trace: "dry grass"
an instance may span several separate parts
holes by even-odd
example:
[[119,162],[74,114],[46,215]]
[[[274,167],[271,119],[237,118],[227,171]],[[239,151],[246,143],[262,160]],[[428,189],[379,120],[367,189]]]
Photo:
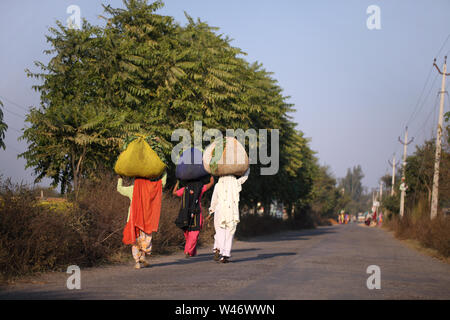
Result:
[[[70,265],[78,265],[82,267],[89,267],[105,263],[113,263],[131,260],[131,248],[122,244],[122,232],[125,225],[130,200],[116,192],[117,179],[112,175],[104,174],[98,182],[85,185],[77,202],[65,206],[63,210],[39,201],[32,190],[26,186],[12,184],[8,181],[0,181],[0,283],[26,275],[53,270],[64,270]],[[184,247],[184,233],[173,224],[179,211],[180,201],[170,194],[164,193],[159,230],[154,236],[153,245],[153,254],[162,254],[174,252]],[[211,226],[205,228],[201,233],[199,245],[211,243],[215,229]]]
[[54,270],[70,262],[78,263],[83,251],[83,241],[78,229],[83,228],[83,220],[71,212],[57,213],[43,206],[38,206],[33,193],[26,186],[14,185],[7,181],[0,184],[0,194],[3,201],[0,210],[0,280],[6,280],[21,275],[47,270]]
[[[106,263],[124,262],[132,259],[130,246],[125,246],[122,242],[122,232],[125,225],[130,200],[116,192],[117,179],[111,174],[102,174],[98,182],[85,184],[77,202],[60,202],[57,208],[52,205],[40,202],[31,188],[0,180],[0,282],[7,282],[24,276],[47,271],[64,271],[70,265],[77,265],[81,267],[90,267]],[[163,196],[159,230],[153,237],[153,254],[166,254],[182,250],[185,242],[183,233],[174,223],[180,207],[180,199],[172,196],[168,190]],[[236,236],[241,239],[286,230],[305,228],[312,228],[317,224],[312,216],[305,214],[294,220],[285,221],[267,216],[242,215]],[[199,246],[210,245],[213,241],[214,227],[211,223],[200,232]],[[209,206],[210,191],[203,198],[202,205],[204,213]]]
[[403,240],[414,240],[425,248],[434,250],[444,259],[450,258],[450,219],[440,216],[432,220],[428,217],[421,217],[413,218],[406,216],[402,219],[397,217],[393,217],[389,220],[385,222],[385,226],[389,229],[393,231],[396,237]]

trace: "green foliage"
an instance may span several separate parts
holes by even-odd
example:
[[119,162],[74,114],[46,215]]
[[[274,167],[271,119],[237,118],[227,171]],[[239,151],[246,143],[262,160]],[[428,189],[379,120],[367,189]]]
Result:
[[357,165],[351,169],[349,168],[345,177],[341,179],[340,178],[339,187],[345,194],[349,196],[349,200],[345,206],[344,205],[345,210],[353,214],[360,212],[366,211],[369,206],[370,208],[370,195],[366,194],[364,188],[362,184],[362,180],[364,176],[361,166]]
[[404,239],[412,239],[417,241],[422,247],[434,249],[436,253],[432,255],[439,258],[449,259],[450,255],[450,219],[440,216],[432,220],[429,217],[429,213],[425,216],[413,218],[407,215],[402,218],[395,216],[386,221],[385,225],[392,230],[397,238]]
[[359,201],[363,193],[362,179],[364,178],[364,173],[363,175],[362,169],[360,165],[351,168],[349,168],[345,177],[340,180],[340,187],[344,189],[346,193],[350,195],[351,199],[355,201]]
[[[420,145],[416,146],[416,151],[411,156],[407,157],[406,170],[406,184],[408,185],[407,200],[407,205],[410,210],[416,206],[418,201],[423,198],[431,200],[433,181],[436,149],[434,140],[429,140]],[[450,207],[450,150],[449,143],[445,139],[442,145],[439,178],[439,207]]]
[[398,191],[394,196],[390,196],[390,195],[383,198],[381,203],[382,209],[386,210],[390,213],[396,215],[399,213],[400,209],[400,194]]
[[[124,0],[124,10],[104,5],[106,27],[93,26],[84,21],[82,30],[70,30],[58,22],[56,28],[50,28],[51,35],[46,38],[53,48],[46,52],[53,57],[48,64],[35,63],[42,73],[27,71],[28,75],[43,82],[33,87],[41,93],[41,108],[33,108],[27,118],[30,125],[22,137],[30,144],[28,150],[21,155],[34,170],[38,181],[44,177],[50,177],[55,185],[60,185],[63,192],[73,189],[77,192],[84,179],[96,179],[96,173],[100,167],[111,169],[126,138],[141,133],[153,136],[161,159],[169,159],[174,144],[170,140],[173,130],[183,128],[193,133],[194,120],[202,121],[203,129],[216,128],[223,132],[229,128],[276,129],[280,129],[280,169],[278,175],[261,177],[258,173],[261,165],[255,165],[243,195],[244,204],[255,206],[258,201],[280,200],[289,206],[305,207],[311,198],[312,185],[317,171],[317,161],[301,131],[297,130],[289,115],[293,110],[275,79],[258,63],[251,64],[243,59],[244,53],[238,48],[232,47],[230,38],[217,34],[217,29],[187,15],[188,23],[184,26],[175,23],[173,18],[154,13],[163,5],[160,0],[150,4],[143,0]],[[169,166],[169,184],[173,179],[174,163],[166,162]]]
[[331,218],[335,216],[341,209],[345,207],[350,200],[349,196],[346,193],[342,194],[341,190],[336,186],[337,182],[330,171],[329,167],[325,166],[321,166],[319,169],[318,176],[314,181],[312,194],[313,196],[313,200],[311,206],[314,212],[318,212],[324,217]]
[[5,147],[6,147],[4,142],[5,136],[5,132],[7,131],[8,127],[3,121],[3,112],[1,108],[3,105],[2,101],[0,101],[0,150],[1,148],[5,149]]

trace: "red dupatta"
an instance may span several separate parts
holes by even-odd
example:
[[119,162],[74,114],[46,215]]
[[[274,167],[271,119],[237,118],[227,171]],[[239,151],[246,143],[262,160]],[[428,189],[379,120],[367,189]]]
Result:
[[135,181],[133,191],[133,195],[130,208],[130,218],[123,231],[123,243],[128,244],[134,244],[138,236],[140,230],[148,234],[150,234],[157,231],[159,225],[161,205],[162,195],[162,180],[155,181],[151,181],[147,179],[136,179]]

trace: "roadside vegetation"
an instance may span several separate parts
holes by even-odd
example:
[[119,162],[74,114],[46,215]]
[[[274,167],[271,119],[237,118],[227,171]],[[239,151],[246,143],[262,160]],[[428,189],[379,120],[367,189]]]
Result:
[[[49,178],[64,201],[39,199],[40,191],[27,186],[13,184],[7,179],[0,180],[0,270],[3,280],[47,270],[62,270],[69,265],[90,266],[129,259],[131,251],[120,242],[130,200],[117,193],[113,167],[125,138],[138,133],[158,136],[164,156],[168,160],[175,143],[170,140],[174,129],[186,129],[193,135],[194,121],[202,121],[203,131],[213,128],[225,133],[226,129],[279,129],[279,172],[272,176],[260,176],[261,164],[252,165],[250,176],[241,193],[242,217],[236,236],[243,238],[291,229],[310,228],[327,223],[341,209],[361,198],[361,168],[352,169],[351,175],[356,176],[346,193],[339,190],[348,186],[346,181],[339,182],[326,167],[321,167],[308,139],[292,120],[293,107],[274,77],[262,64],[247,61],[242,50],[232,46],[230,39],[215,28],[186,14],[187,25],[181,25],[172,17],[156,13],[163,5],[162,1],[124,0],[123,9],[104,5],[104,26],[95,26],[84,20],[81,30],[70,29],[60,22],[50,28],[46,37],[50,47],[48,63],[36,61],[34,68],[27,70],[27,75],[36,81],[34,88],[40,95],[40,105],[31,107],[26,117],[26,125],[22,138],[29,147],[20,155],[35,174],[35,184]],[[185,239],[174,223],[180,201],[165,193],[159,231],[154,237],[153,250],[155,254],[174,252],[182,246]],[[273,202],[282,203],[285,209],[285,220],[271,217],[270,209]],[[212,241],[213,225],[204,227],[199,244],[208,244]],[[168,191],[175,183],[174,164],[168,161]],[[4,148],[4,133],[6,128],[0,108],[0,148]],[[255,213],[259,207],[265,208],[260,215]],[[206,193],[203,199],[207,202],[211,195]]]
[[[449,121],[450,113],[447,113],[446,120],[446,133],[443,141],[440,168],[438,213],[438,217],[432,220],[430,219],[431,205],[431,199],[434,169],[435,150],[435,140],[430,140],[426,141],[421,145],[416,146],[415,152],[407,158],[406,171],[406,183],[408,186],[405,203],[405,214],[402,219],[398,216],[400,199],[399,185],[401,177],[397,177],[397,182],[393,189],[397,191],[394,196],[390,196],[384,199],[382,204],[384,209],[387,214],[386,227],[394,232],[395,236],[401,239],[408,239],[416,241],[424,248],[435,250],[441,258],[448,259],[450,256],[450,137],[450,130]],[[384,179],[390,188],[391,186],[391,176],[388,176]]]
[[[81,267],[92,267],[97,265],[131,261],[130,247],[122,244],[122,233],[126,220],[129,200],[116,191],[117,181],[116,176],[108,172],[102,172],[99,181],[87,182],[83,187],[77,199],[60,198],[60,201],[41,199],[37,195],[41,192],[26,185],[14,184],[8,179],[0,178],[0,283],[6,283],[23,276],[49,271],[65,271],[69,265],[77,265]],[[326,222],[310,214],[302,214],[301,218],[284,220],[267,215],[256,215],[243,213],[237,232],[237,238],[242,239],[277,232],[296,229],[311,228]],[[154,234],[153,243],[153,254],[166,254],[182,251],[184,244],[183,232],[174,225],[180,206],[179,198],[173,197],[167,189],[163,196],[159,232]],[[200,234],[199,246],[212,245],[215,226],[211,223],[205,226]],[[206,193],[203,199],[202,208],[209,207],[210,194]]]

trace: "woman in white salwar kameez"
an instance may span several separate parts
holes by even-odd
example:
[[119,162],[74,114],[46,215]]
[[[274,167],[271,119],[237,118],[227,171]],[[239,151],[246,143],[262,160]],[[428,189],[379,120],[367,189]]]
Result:
[[214,245],[214,260],[224,263],[228,263],[231,256],[232,244],[237,225],[240,221],[239,216],[239,194],[242,189],[242,185],[247,181],[250,172],[249,168],[243,176],[237,179],[234,175],[220,177],[214,189],[209,210],[209,215],[207,219],[208,222],[214,213],[215,240]]

